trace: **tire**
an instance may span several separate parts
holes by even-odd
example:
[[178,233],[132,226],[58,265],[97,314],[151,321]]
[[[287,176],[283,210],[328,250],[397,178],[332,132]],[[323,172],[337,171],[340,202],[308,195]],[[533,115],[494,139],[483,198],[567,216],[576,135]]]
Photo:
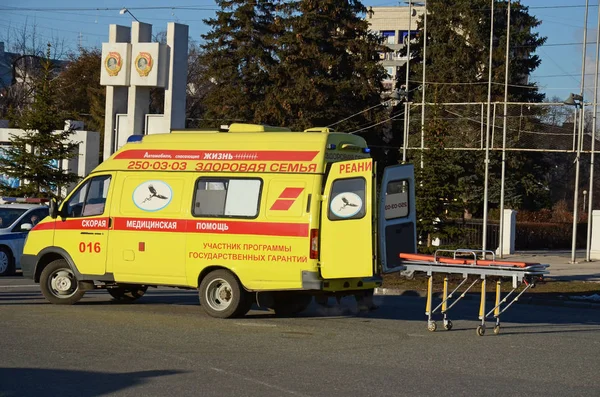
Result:
[[108,293],[118,302],[129,303],[135,301],[143,296],[147,290],[147,286],[131,284],[120,284],[116,287],[107,289]]
[[0,247],[0,276],[9,276],[15,274],[15,261],[11,252],[8,248],[4,247]]
[[221,318],[243,317],[250,309],[252,303],[251,296],[243,288],[235,276],[231,272],[221,269],[210,273],[201,281],[199,289],[199,295],[200,303],[204,311],[212,317]]
[[300,293],[282,293],[276,295],[274,304],[273,309],[277,316],[286,317],[294,316],[298,314],[307,309],[310,304],[312,300],[312,295]]
[[40,284],[41,290],[45,298],[50,302],[54,304],[58,304],[71,305],[79,301],[85,293],[80,287],[75,275],[67,263],[64,259],[57,259],[46,266],[43,270],[40,277]]

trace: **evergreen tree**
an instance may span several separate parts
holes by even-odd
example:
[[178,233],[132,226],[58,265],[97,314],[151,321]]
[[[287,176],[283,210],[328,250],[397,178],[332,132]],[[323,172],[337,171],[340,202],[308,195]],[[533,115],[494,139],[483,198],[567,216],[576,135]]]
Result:
[[281,30],[275,17],[278,1],[260,0],[216,0],[217,5],[221,8],[213,19],[204,20],[211,29],[208,33],[202,36],[206,41],[203,47],[202,62],[205,66],[205,76],[212,84],[204,100],[207,111],[204,116],[212,125],[235,121],[242,122],[262,122],[258,114],[266,114],[260,108],[264,106],[266,90],[270,83],[272,70],[277,64],[274,51],[277,40]]
[[[427,4],[427,37],[426,102],[487,102],[490,23],[490,0],[429,0]],[[511,6],[509,101],[530,102],[540,102],[544,96],[526,77],[541,64],[535,50],[546,41],[533,31],[541,22],[528,13],[528,8],[514,1]],[[437,175],[447,174],[448,179],[443,181],[455,190],[451,197],[459,198],[466,212],[476,212],[482,216],[484,176],[484,151],[466,151],[457,156],[444,149],[445,155],[440,157],[425,154],[424,158],[436,162],[427,166]],[[431,129],[448,128],[443,147],[479,148],[481,144],[480,105],[468,107],[436,106],[435,110],[430,106],[426,108],[425,142],[429,141],[428,135]],[[531,183],[536,180],[543,180],[543,167],[538,166],[532,156],[512,152],[508,155],[507,166],[511,177],[506,186],[507,204],[515,208],[526,205],[542,205],[546,200],[547,192],[541,184]],[[507,22],[507,1],[495,0],[492,76],[492,102],[504,100],[504,68]],[[419,34],[411,49],[410,91],[414,91],[413,102],[421,102],[422,90],[415,90],[421,83],[424,38],[423,33],[423,16],[419,23]],[[489,202],[499,203],[501,161],[499,152],[492,152],[490,163],[490,189]],[[419,183],[423,185],[436,184],[441,182],[424,174]],[[502,125],[496,122],[495,147],[500,144]],[[411,146],[420,146],[420,133],[410,137]],[[411,153],[413,159],[416,163],[421,153]],[[454,170],[461,169],[465,172],[446,173],[448,169]],[[445,127],[440,125],[436,117],[443,119]],[[412,113],[412,117],[419,117],[418,113]],[[433,185],[428,190],[436,190]],[[509,140],[509,145],[516,144]]]
[[26,132],[21,136],[11,135],[11,145],[4,149],[4,158],[0,158],[0,172],[10,177],[19,178],[21,183],[19,187],[15,188],[0,186],[3,194],[33,197],[55,197],[60,196],[61,188],[77,180],[77,175],[61,168],[63,162],[74,157],[79,144],[69,141],[73,131],[64,131],[64,122],[67,117],[57,104],[56,91],[53,69],[53,64],[50,58],[50,45],[46,57],[41,63],[41,73],[34,83],[34,93],[32,105],[20,115],[16,123],[17,127],[22,129]]
[[[274,77],[274,84],[269,90],[267,110],[274,124],[285,125],[300,130],[314,126],[325,126],[343,119],[381,102],[382,80],[386,73],[378,62],[378,51],[383,51],[380,38],[369,31],[369,24],[363,17],[367,10],[360,1],[352,0],[301,0],[288,3],[282,10],[284,30],[276,53],[280,62]],[[336,126],[336,129],[349,131],[368,122],[375,121],[379,113],[374,111],[360,114]]]

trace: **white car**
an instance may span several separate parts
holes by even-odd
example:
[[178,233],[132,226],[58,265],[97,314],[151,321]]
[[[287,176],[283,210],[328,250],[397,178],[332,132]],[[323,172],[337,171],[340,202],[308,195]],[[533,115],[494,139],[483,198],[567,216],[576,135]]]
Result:
[[0,276],[9,275],[14,274],[16,269],[20,269],[20,258],[22,254],[25,241],[29,230],[42,219],[48,215],[49,209],[47,206],[32,204],[4,204],[0,205]]

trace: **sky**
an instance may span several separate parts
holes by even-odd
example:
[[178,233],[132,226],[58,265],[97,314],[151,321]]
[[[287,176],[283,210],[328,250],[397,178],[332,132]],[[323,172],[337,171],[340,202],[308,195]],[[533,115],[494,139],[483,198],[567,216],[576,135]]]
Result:
[[[118,11],[125,6],[138,20],[153,24],[153,33],[166,31],[167,22],[176,22],[189,25],[191,39],[201,41],[200,35],[208,30],[202,20],[212,17],[218,8],[212,0],[101,0],[0,0],[0,41],[5,41],[7,48],[19,32],[23,32],[25,26],[30,35],[35,27],[36,36],[45,41],[58,42],[57,39],[65,44],[65,50],[76,51],[79,45],[86,47],[101,47],[102,42],[108,41],[109,24],[117,24],[129,26],[133,18],[128,12],[122,15]],[[522,0],[522,4],[530,7],[530,13],[543,22],[535,31],[548,39],[546,44],[537,50],[537,54],[542,60],[541,66],[531,75],[530,80],[537,82],[548,99],[555,97],[565,99],[571,92],[580,93],[584,26],[585,0]],[[587,34],[586,69],[584,97],[587,103],[593,100],[593,88],[596,59],[596,42],[598,1],[591,0],[588,9],[589,13]],[[404,1],[374,0],[362,0],[366,6],[389,6],[406,5]]]

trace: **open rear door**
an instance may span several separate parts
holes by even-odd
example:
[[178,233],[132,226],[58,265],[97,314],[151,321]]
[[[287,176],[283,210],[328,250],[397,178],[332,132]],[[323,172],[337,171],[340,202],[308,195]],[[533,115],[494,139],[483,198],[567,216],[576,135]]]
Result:
[[379,197],[378,229],[379,239],[379,254],[383,273],[395,271],[400,264],[399,253],[416,253],[416,221],[414,175],[414,168],[412,164],[385,167]]
[[371,277],[374,271],[373,246],[372,242],[373,226],[372,221],[374,213],[372,188],[373,161],[369,158],[357,160],[336,162],[331,165],[324,190],[321,214],[320,258],[321,274],[323,278],[328,279]]

